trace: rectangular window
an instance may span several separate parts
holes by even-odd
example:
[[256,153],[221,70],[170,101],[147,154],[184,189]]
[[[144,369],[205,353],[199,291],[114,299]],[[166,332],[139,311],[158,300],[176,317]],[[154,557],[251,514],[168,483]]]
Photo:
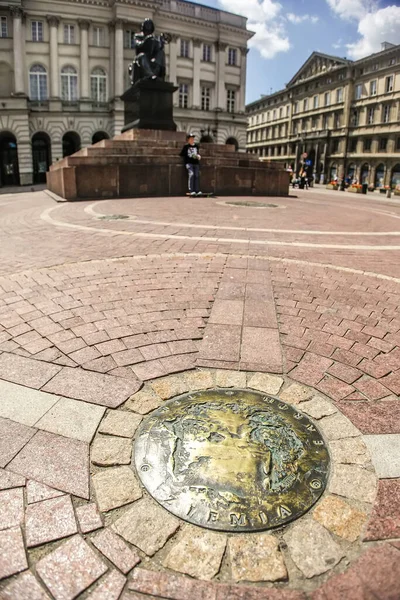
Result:
[[318,108],[319,104],[319,96],[317,95],[313,97],[313,107],[314,109]]
[[395,58],[390,58],[392,59],[389,59],[388,65],[391,66],[395,64],[396,60]]
[[227,92],[227,111],[233,113],[235,112],[236,94],[235,90],[228,89]]
[[355,110],[354,110],[351,117],[351,125],[354,126],[358,126],[359,124],[359,111]]
[[400,151],[400,136],[398,139],[397,137],[396,150],[399,151]]
[[379,63],[375,63],[372,67],[372,71],[377,71],[379,68]]
[[270,120],[270,112],[267,112],[267,122],[271,121]]
[[277,116],[277,112],[275,108],[273,111],[273,120],[276,120]]
[[75,26],[70,24],[64,24],[64,37],[63,35],[64,44],[75,44]]
[[334,126],[336,129],[340,128],[341,124],[340,115],[341,114],[335,113],[334,122]]
[[362,95],[362,84],[359,84],[355,86],[355,98],[356,100],[361,99]]
[[185,58],[189,58],[189,40],[183,39],[181,39],[180,44],[180,56]]
[[307,111],[308,109],[308,98],[306,98],[305,100],[304,98],[303,105],[303,111]]
[[368,138],[364,140],[363,148],[364,146],[364,152],[370,152],[371,150],[372,143],[372,139],[370,138]]
[[312,129],[317,129],[318,125],[318,117],[313,117],[312,120]]
[[324,116],[323,114],[323,128],[324,130],[328,129],[329,125],[329,115],[325,114]]
[[188,84],[182,83],[179,86],[179,107],[182,108],[188,108],[189,92],[189,88]]
[[210,109],[211,91],[209,87],[202,87],[201,90],[201,109],[207,111],[211,110]]
[[290,115],[290,105],[287,105],[286,108],[286,117],[289,117]]
[[387,147],[387,144],[388,138],[380,138],[379,143],[379,151],[386,151]]
[[104,27],[94,26],[93,29],[93,45],[98,47],[102,47],[105,46],[105,31]]
[[358,141],[357,138],[352,138],[350,141],[350,152],[356,152],[357,150],[357,145]]
[[297,100],[294,105],[294,114],[298,114],[299,110],[299,103]]
[[388,93],[393,91],[393,87],[394,79],[393,75],[386,77],[385,84],[385,92]]
[[331,96],[330,92],[326,92],[324,95],[324,102],[325,106],[329,106],[331,102]]
[[377,80],[374,80],[370,82],[370,95],[372,96],[377,94]]
[[0,19],[0,37],[3,38],[9,37],[8,36],[8,28],[7,17],[5,16],[1,16]]
[[343,88],[340,88],[336,90],[336,103],[341,103],[343,100]]
[[131,49],[135,47],[135,32],[132,30],[125,30],[124,33],[124,46],[125,48],[129,48]]
[[333,142],[332,153],[334,154],[339,153],[339,147],[340,143],[339,140],[334,140]]
[[386,123],[390,122],[390,113],[391,109],[390,105],[385,105],[383,109],[383,122]]
[[237,50],[234,48],[229,48],[228,51],[228,65],[236,66],[237,64]]
[[282,106],[279,110],[279,118],[281,119],[283,116],[283,110]]
[[43,40],[43,22],[41,21],[32,21],[31,24],[31,29],[32,41],[37,42],[42,42]]
[[203,44],[203,61],[206,62],[211,62],[212,60],[212,49],[211,45],[207,44]]
[[374,122],[374,115],[375,111],[374,107],[372,107],[368,109],[367,118],[367,124],[373,124]]

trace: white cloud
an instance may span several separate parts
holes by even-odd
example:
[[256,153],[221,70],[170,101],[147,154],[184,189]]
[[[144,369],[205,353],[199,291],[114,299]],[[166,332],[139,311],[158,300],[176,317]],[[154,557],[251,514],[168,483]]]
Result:
[[313,24],[317,23],[319,21],[319,17],[317,16],[313,16],[306,14],[301,16],[293,13],[287,13],[287,18],[291,23],[295,24],[299,24],[303,22],[309,22]]
[[272,0],[219,0],[219,5],[226,10],[247,17],[248,21],[247,25],[249,30],[256,33],[249,41],[249,47],[256,48],[264,59],[272,59],[277,53],[289,51],[290,46],[289,39],[284,28],[284,18],[281,16],[282,6],[279,2]]
[[395,44],[400,44],[400,6],[393,5],[366,15],[360,21],[358,27],[358,31],[361,37],[357,42],[347,45],[350,57],[354,59],[359,59],[370,54],[381,51],[381,43],[386,41]]
[[398,3],[384,8],[379,8],[376,0],[326,0],[328,4],[337,15],[343,20],[358,20],[358,32],[360,37],[356,42],[346,45],[349,57],[355,59],[359,59],[381,50],[381,43],[386,41],[395,44],[400,44],[400,7]]
[[367,13],[373,11],[376,7],[376,0],[327,0],[328,4],[334,12],[338,14],[341,18],[346,20],[351,19],[355,19],[359,20]]
[[337,42],[332,44],[332,47],[335,49],[340,49],[343,45],[343,41],[340,37]]

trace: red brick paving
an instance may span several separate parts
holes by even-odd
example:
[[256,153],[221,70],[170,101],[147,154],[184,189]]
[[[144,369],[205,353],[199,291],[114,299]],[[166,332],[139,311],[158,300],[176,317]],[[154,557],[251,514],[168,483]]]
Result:
[[[370,200],[312,193],[298,193],[299,198],[277,199],[275,203],[284,208],[269,211],[221,206],[213,200],[147,199],[108,201],[97,204],[98,213],[136,215],[137,221],[100,221],[83,211],[91,202],[56,205],[43,192],[14,196],[0,211],[2,242],[0,249],[0,377],[39,389],[47,386],[57,393],[77,395],[64,378],[69,372],[81,375],[87,399],[94,403],[92,380],[98,387],[98,398],[105,380],[115,382],[114,405],[141,381],[192,368],[196,365],[289,373],[291,378],[314,387],[330,397],[364,434],[400,433],[400,322],[400,280],[400,250],[377,250],[375,246],[399,246],[400,236],[386,236],[384,232],[398,230],[398,221],[388,213],[400,214],[400,206]],[[399,549],[382,543],[368,551],[343,574],[332,577],[312,596],[313,600],[360,599],[399,600]],[[218,585],[136,569],[129,585],[132,594],[211,600],[301,599],[306,595],[285,589]],[[376,541],[398,537],[398,480],[381,480],[374,512],[366,531],[366,539]],[[88,229],[62,228],[40,219],[43,210],[56,207],[51,218]],[[31,438],[23,428],[9,457],[13,457]],[[350,236],[350,231],[371,232],[371,221],[377,236]],[[31,464],[18,470],[30,474],[36,467]],[[262,230],[295,229],[296,233]],[[329,234],[299,233],[314,230]],[[283,246],[268,244],[275,241],[287,244]],[[84,480],[80,494],[86,496]],[[175,225],[157,225],[158,220]],[[45,443],[40,452],[47,457]]]

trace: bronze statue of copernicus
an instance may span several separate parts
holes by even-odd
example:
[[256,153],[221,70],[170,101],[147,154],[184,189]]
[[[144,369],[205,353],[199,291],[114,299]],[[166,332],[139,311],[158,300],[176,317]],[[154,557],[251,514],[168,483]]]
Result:
[[141,32],[134,35],[134,48],[136,52],[135,60],[129,66],[130,81],[132,85],[143,79],[165,79],[165,58],[164,47],[171,39],[169,35],[163,33],[158,37],[154,35],[154,24],[151,19],[146,18],[141,25]]

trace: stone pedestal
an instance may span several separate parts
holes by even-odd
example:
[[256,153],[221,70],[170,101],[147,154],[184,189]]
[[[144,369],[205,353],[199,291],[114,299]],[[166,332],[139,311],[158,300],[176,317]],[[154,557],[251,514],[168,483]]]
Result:
[[176,125],[173,119],[173,94],[178,88],[171,83],[156,79],[147,79],[139,81],[126,91],[121,97],[124,103],[125,114],[123,132],[133,129],[162,130],[176,131]]

